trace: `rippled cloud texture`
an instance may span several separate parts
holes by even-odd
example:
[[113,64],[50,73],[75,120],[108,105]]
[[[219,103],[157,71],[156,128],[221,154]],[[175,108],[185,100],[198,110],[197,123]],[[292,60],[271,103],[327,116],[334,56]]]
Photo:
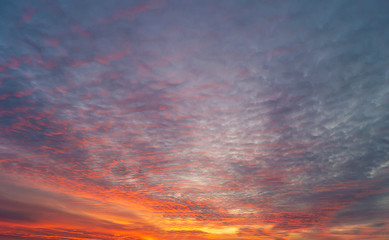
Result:
[[208,240],[212,239],[231,240],[269,239],[273,240],[368,239],[389,240],[389,1],[161,1],[51,1],[37,0],[33,1],[0,1],[0,239],[49,239]]

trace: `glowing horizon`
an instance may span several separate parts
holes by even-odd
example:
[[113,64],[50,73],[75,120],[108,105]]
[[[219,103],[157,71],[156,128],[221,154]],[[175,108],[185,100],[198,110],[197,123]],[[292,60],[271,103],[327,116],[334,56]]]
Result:
[[389,71],[387,67],[389,33],[387,29],[389,4],[385,1],[133,1],[69,1],[0,1],[0,160],[0,239],[18,239],[179,240],[340,240],[353,239],[389,240],[389,137]]

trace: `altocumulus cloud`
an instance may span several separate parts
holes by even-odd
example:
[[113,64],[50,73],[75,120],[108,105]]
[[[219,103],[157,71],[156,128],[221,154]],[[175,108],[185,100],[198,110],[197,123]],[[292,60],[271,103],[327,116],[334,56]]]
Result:
[[49,1],[1,1],[0,6],[0,214],[2,236],[11,239],[49,239],[53,238],[106,239],[348,239],[386,239],[389,235],[388,228],[389,106],[389,56],[388,3],[383,1]]

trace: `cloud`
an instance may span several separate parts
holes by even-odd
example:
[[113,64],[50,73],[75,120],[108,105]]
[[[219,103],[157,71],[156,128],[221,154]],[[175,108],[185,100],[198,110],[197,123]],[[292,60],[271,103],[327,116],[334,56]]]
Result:
[[[54,1],[33,3],[4,1],[1,8],[0,74],[0,170],[5,177],[0,183],[3,194],[0,218],[14,229],[18,223],[26,228],[19,231],[6,230],[8,237],[25,238],[29,233],[38,234],[29,226],[54,221],[56,229],[40,228],[48,236],[78,237],[82,234],[96,234],[97,239],[114,238],[113,228],[125,237],[133,230],[135,239],[191,236],[200,239],[235,239],[263,237],[291,239],[295,236],[310,239],[343,238],[348,234],[361,238],[369,233],[379,239],[386,234],[381,225],[386,226],[388,220],[378,214],[386,211],[387,174],[389,164],[387,127],[388,84],[387,69],[387,5],[384,1],[368,2],[331,1],[327,3],[265,1],[261,2],[233,2],[125,1],[101,2]],[[73,232],[68,229],[75,217],[84,228]],[[87,228],[93,225],[99,226],[95,231]],[[352,226],[354,232],[342,229]]]

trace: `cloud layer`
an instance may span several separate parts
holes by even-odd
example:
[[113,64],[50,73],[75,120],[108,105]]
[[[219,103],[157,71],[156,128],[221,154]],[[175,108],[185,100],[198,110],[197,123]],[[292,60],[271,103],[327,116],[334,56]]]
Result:
[[9,239],[160,239],[222,239],[233,240],[264,239],[388,239],[389,191],[389,71],[387,67],[389,58],[388,3],[384,1],[166,1],[34,1],[1,1],[0,6],[0,202],[0,236]]

